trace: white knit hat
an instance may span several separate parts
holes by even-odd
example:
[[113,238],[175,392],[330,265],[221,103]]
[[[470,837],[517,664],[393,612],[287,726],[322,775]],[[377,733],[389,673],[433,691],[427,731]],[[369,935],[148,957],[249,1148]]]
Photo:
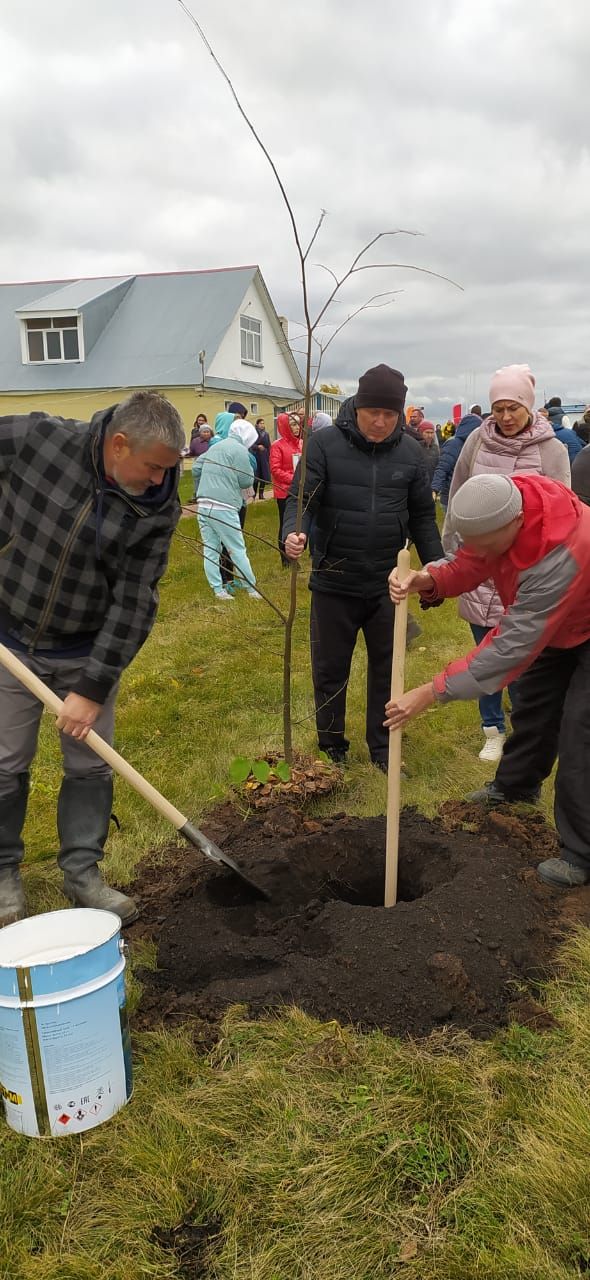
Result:
[[464,541],[468,541],[469,535],[478,537],[497,530],[507,525],[521,513],[523,506],[521,492],[509,477],[497,474],[486,474],[471,477],[462,485],[453,498],[450,515],[453,528]]

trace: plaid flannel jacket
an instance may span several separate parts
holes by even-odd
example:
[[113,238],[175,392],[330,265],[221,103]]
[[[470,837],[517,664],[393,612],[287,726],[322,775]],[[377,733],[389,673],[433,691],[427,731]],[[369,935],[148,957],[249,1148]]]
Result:
[[8,636],[25,645],[29,653],[60,651],[87,641],[89,649],[88,661],[74,691],[101,704],[148,636],[155,618],[158,602],[157,584],[166,567],[171,537],[181,512],[177,496],[179,471],[168,473],[162,485],[144,498],[133,498],[106,483],[102,465],[102,437],[113,408],[95,413],[90,424],[40,414],[0,416],[0,627]]

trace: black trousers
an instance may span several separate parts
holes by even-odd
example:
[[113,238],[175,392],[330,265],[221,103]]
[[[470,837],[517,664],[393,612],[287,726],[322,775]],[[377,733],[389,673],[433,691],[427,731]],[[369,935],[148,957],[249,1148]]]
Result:
[[310,627],[311,658],[319,749],[333,748],[348,749],[349,742],[345,735],[346,696],[352,658],[359,632],[363,631],[368,657],[366,727],[366,740],[372,760],[388,761],[389,733],[383,726],[386,704],[390,694],[394,607],[387,594],[367,600],[360,598],[312,591]]
[[279,517],[278,541],[278,545],[281,556],[281,560],[284,566],[289,566],[290,562],[285,553],[284,542],[282,536],[284,517],[287,498],[276,498]]
[[510,799],[536,790],[550,773],[557,757],[559,761],[555,784],[555,820],[563,855],[573,864],[585,867],[590,863],[590,640],[570,649],[547,648],[518,680],[518,698],[512,713],[512,733],[506,743],[495,781]]

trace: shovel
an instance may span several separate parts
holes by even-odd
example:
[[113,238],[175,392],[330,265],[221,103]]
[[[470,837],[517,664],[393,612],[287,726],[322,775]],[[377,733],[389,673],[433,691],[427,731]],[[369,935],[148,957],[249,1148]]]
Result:
[[[389,743],[387,803],[386,852],[385,888],[384,904],[387,908],[395,905],[397,897],[400,810],[402,730],[390,730]],[[403,695],[408,607],[408,595],[395,607],[391,686],[391,699],[396,700]],[[399,580],[404,582],[411,570],[410,552],[407,546],[398,552],[397,569]]]
[[[123,778],[159,812],[164,816],[189,843],[196,847],[207,857],[217,864],[225,867],[236,875],[260,896],[268,900],[270,895],[241,869],[236,862],[211,841],[178,810],[120,755],[94,731],[90,730],[84,742],[119,775]],[[0,663],[54,714],[59,717],[63,710],[63,701],[28,669],[12,651],[0,643]]]

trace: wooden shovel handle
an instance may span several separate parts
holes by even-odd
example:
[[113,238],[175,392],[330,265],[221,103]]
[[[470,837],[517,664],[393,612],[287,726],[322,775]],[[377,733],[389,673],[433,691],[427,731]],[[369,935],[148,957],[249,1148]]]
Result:
[[[385,887],[384,906],[389,907],[395,905],[397,896],[401,786],[401,763],[402,733],[399,729],[390,732],[389,739],[386,852]],[[408,595],[395,608],[391,686],[391,699],[396,700],[403,695],[408,609]],[[411,560],[409,549],[404,548],[398,553],[397,564],[398,576],[402,581],[410,574]]]
[[[187,818],[178,810],[114,749],[99,736],[94,730],[90,730],[85,740],[86,744],[112,768],[116,773],[122,777],[178,830],[187,824]],[[64,704],[62,700],[50,689],[7,647],[0,643],[0,663],[21,683],[41,701],[49,711],[58,716],[62,713]]]

